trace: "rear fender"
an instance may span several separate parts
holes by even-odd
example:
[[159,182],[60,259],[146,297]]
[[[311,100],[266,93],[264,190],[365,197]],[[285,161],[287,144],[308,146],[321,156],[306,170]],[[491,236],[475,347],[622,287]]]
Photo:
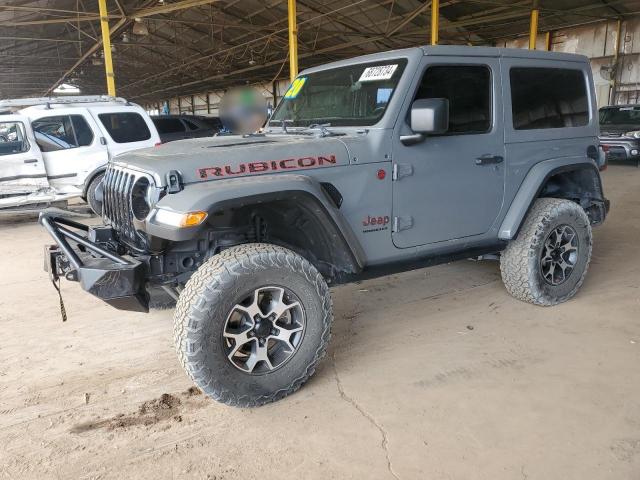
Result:
[[[605,202],[599,171],[595,161],[585,157],[564,157],[540,162],[533,166],[524,179],[500,227],[498,237],[502,240],[510,240],[515,238],[524,219],[534,201],[542,194],[549,180],[556,175],[576,171],[587,172],[593,180],[590,185],[583,187],[588,190],[588,196],[594,202]],[[564,195],[555,195],[551,193],[546,196],[557,196],[564,199]]]

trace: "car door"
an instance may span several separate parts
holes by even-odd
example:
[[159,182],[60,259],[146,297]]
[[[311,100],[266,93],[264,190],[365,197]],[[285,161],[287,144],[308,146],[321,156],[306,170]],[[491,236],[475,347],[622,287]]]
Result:
[[39,190],[48,187],[47,174],[42,156],[34,137],[27,118],[19,115],[1,115],[0,120],[0,198],[25,195]]
[[83,188],[87,175],[108,162],[108,154],[107,147],[97,134],[99,130],[95,122],[86,109],[73,107],[68,109],[57,109],[32,119],[32,126],[36,140],[40,146],[48,174],[50,184],[62,193],[72,193]]
[[400,140],[400,135],[410,133],[408,118],[411,102],[407,102],[406,109],[397,125],[393,141],[394,176],[393,189],[393,243],[400,248],[404,248],[481,235],[488,231],[498,216],[503,201],[505,172],[500,67],[498,58],[457,57],[446,59],[425,55],[420,73],[417,77],[413,100],[421,98],[447,98],[449,102],[449,129],[445,134],[428,136],[421,142],[405,146]]

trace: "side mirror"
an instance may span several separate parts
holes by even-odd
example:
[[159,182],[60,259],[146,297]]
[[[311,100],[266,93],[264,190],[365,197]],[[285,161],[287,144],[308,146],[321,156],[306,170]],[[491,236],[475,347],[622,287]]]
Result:
[[100,137],[100,144],[103,145],[107,145],[107,141],[105,137]]
[[399,137],[403,144],[410,145],[421,142],[426,135],[434,135],[446,133],[448,129],[449,119],[449,103],[448,99],[442,98],[431,98],[429,99],[418,99],[412,103],[410,115],[410,123],[411,129],[414,133],[411,135],[406,135]]

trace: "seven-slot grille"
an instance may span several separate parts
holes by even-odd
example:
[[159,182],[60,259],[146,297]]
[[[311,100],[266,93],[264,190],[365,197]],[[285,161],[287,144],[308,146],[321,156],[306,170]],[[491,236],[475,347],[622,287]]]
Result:
[[104,220],[112,226],[118,233],[121,239],[134,244],[138,243],[136,232],[133,223],[133,216],[131,206],[131,194],[135,181],[143,175],[112,165],[107,168],[103,182],[103,214]]

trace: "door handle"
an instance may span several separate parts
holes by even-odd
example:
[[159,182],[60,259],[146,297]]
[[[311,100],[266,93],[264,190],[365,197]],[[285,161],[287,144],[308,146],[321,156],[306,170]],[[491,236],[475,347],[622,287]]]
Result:
[[480,165],[497,164],[503,162],[504,158],[502,156],[496,155],[486,154],[476,158],[476,162],[475,160],[476,165]]
[[36,163],[39,161],[37,159],[26,159],[23,161],[25,164]]

